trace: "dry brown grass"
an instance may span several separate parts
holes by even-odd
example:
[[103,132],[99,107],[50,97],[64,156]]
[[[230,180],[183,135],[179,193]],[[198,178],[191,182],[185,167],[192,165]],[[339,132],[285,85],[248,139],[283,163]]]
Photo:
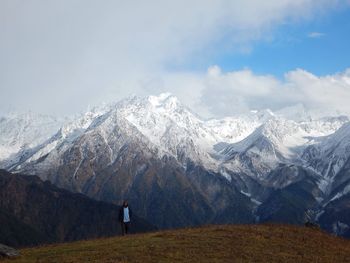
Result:
[[224,262],[279,262],[283,263],[294,262],[318,262],[341,263],[350,262],[350,241],[335,237],[317,230],[302,227],[273,225],[222,225],[197,228],[158,232],[103,239],[76,242],[25,249],[21,250],[22,256],[14,260],[3,261],[2,263],[35,263],[45,262],[76,263],[97,262],[101,263],[128,262]]

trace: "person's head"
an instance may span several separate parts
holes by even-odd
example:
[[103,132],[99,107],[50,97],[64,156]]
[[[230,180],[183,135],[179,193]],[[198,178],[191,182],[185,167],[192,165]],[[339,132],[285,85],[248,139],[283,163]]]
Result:
[[128,201],[126,200],[123,201],[123,206],[126,207],[128,206]]

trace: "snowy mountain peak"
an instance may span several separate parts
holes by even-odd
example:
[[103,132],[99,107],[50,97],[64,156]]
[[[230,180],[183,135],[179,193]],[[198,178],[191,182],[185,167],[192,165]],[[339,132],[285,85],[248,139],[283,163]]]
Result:
[[292,154],[290,148],[294,147],[300,144],[305,143],[302,139],[303,135],[301,130],[295,122],[279,118],[273,118],[268,120],[263,124],[252,132],[251,134],[241,141],[231,145],[223,152],[225,153],[229,153],[230,156],[234,152],[244,152],[254,150],[254,152],[260,155],[265,155],[268,149],[274,156],[277,150],[282,156],[286,157],[290,157]]

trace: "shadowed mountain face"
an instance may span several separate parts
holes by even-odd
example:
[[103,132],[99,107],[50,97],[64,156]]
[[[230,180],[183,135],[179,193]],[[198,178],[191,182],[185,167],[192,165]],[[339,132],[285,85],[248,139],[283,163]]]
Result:
[[[131,146],[121,153],[118,161],[106,167],[100,167],[95,177],[82,167],[78,178],[73,179],[66,173],[61,173],[60,166],[58,170],[50,171],[48,179],[60,186],[76,191],[82,188],[82,192],[93,198],[110,202],[120,202],[126,198],[132,203],[135,211],[150,222],[161,228],[168,228],[188,226],[211,223],[224,223],[254,222],[251,202],[249,198],[237,191],[234,186],[221,176],[196,166],[191,167],[189,162],[186,172],[172,157],[159,160],[145,157],[137,146]],[[58,177],[50,177],[57,172]],[[83,178],[79,176],[84,172]]]
[[24,223],[11,214],[0,209],[0,244],[7,244],[12,246],[35,245],[43,243],[47,240],[44,235],[30,225]]
[[309,172],[297,167],[284,167],[274,172],[273,176],[277,176],[280,180],[284,175],[288,175],[289,170],[297,169],[298,177],[295,181],[287,186],[280,189],[276,189],[272,190],[267,199],[258,207],[257,212],[260,222],[274,222],[294,224],[300,224],[307,221],[306,215],[308,211],[313,210],[318,207],[317,197],[322,196],[322,194],[317,185],[317,178],[313,177]]
[[[16,173],[36,175],[70,191],[85,194],[94,199],[117,203],[126,198],[132,203],[136,213],[160,228],[170,228],[212,223],[246,223],[271,221],[298,224],[303,224],[308,216],[313,221],[319,221],[327,229],[333,232],[333,225],[338,224],[337,218],[326,215],[334,201],[346,199],[350,191],[349,166],[350,149],[350,126],[348,117],[338,116],[314,119],[304,111],[302,115],[275,113],[268,110],[220,120],[202,120],[181,104],[174,96],[163,94],[158,97],[132,98],[87,113],[73,122],[65,124],[58,132],[43,143],[31,148],[24,148],[10,160],[0,160],[0,166]],[[350,226],[350,219],[344,217],[341,222],[343,227]],[[346,205],[339,205],[344,215],[348,210]]]
[[[53,185],[49,181],[44,182],[35,176],[14,175],[1,170],[0,171],[0,242],[12,246],[16,246],[33,245],[43,243],[68,241],[105,236],[117,235],[121,233],[120,224],[118,220],[119,207],[114,205],[93,200],[81,194],[74,194]],[[155,228],[145,221],[135,216],[133,219],[132,231],[137,232],[148,231]]]

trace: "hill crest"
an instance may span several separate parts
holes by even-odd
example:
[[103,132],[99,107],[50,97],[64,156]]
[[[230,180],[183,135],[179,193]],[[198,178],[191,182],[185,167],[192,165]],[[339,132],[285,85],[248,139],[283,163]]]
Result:
[[66,262],[77,263],[90,261],[102,263],[113,262],[244,262],[332,262],[350,262],[350,241],[327,234],[321,231],[309,228],[286,225],[212,225],[203,227],[163,231],[119,237],[92,240],[46,246],[21,250],[22,256],[14,260],[3,262],[5,263],[30,262]]

